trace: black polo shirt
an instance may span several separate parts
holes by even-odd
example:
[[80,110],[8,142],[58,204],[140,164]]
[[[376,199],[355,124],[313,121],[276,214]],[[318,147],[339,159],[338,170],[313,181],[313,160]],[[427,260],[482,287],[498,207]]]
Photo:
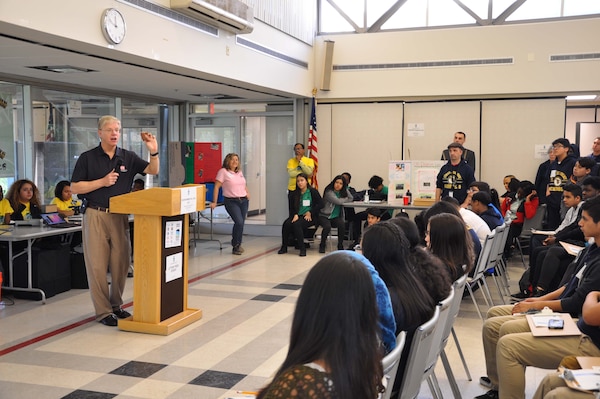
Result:
[[142,173],[149,163],[138,156],[136,153],[117,147],[114,157],[111,160],[99,144],[97,147],[82,153],[76,163],[71,180],[72,182],[91,181],[102,178],[113,170],[117,171],[120,175],[115,184],[109,187],[103,187],[85,194],[79,194],[78,199],[88,199],[88,204],[96,206],[109,208],[109,199],[114,196],[129,193],[135,176]]

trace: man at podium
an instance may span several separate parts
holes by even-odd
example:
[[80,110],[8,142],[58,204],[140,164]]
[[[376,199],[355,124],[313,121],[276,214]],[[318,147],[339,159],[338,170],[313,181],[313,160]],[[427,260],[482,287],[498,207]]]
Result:
[[[110,213],[109,202],[111,197],[129,193],[136,174],[159,174],[159,160],[158,145],[155,136],[144,131],[140,134],[150,156],[150,162],[146,161],[133,152],[119,147],[121,123],[116,117],[108,115],[100,118],[98,122],[98,133],[101,143],[96,147],[81,154],[75,165],[71,181],[71,189],[83,202],[83,245],[87,276],[91,295],[97,321],[108,326],[117,326],[117,319],[130,317],[130,313],[120,308],[123,302],[122,298],[128,271],[130,255],[130,238],[128,232],[128,215],[122,214]],[[111,274],[111,283],[109,288],[106,273],[108,269]]]

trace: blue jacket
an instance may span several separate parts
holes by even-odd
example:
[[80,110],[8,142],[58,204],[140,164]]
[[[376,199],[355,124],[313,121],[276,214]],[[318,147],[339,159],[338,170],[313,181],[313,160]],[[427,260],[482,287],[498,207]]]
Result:
[[355,257],[364,264],[371,274],[375,288],[376,295],[379,312],[379,323],[382,335],[382,340],[387,353],[396,347],[396,337],[395,333],[396,329],[396,324],[394,316],[389,292],[385,284],[370,261],[361,254],[351,251],[347,251],[351,256]]

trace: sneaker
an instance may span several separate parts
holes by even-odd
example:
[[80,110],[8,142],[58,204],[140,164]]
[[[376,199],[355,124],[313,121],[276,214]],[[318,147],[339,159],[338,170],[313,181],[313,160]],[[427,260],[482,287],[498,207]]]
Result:
[[301,257],[305,257],[306,255],[306,249],[301,249],[303,250],[300,250],[299,256]]
[[245,251],[244,248],[240,245],[238,245],[238,250],[242,253],[246,252]]
[[520,300],[528,298],[531,296],[529,292],[517,292],[519,293],[511,294],[511,296],[512,298]]
[[283,246],[279,249],[278,254],[284,254],[288,252],[287,250],[287,246]]
[[234,246],[232,249],[232,254],[237,255],[242,255],[243,251],[241,249],[240,251],[240,246],[238,245],[239,246]]
[[325,253],[326,251],[326,245],[324,244],[320,244],[319,249],[319,253]]
[[488,376],[482,376],[479,381],[480,385],[481,385],[488,388],[492,388],[492,383]]
[[492,389],[482,395],[476,396],[475,399],[498,399],[499,397],[498,391]]
[[113,309],[113,313],[116,317],[120,319],[124,319],[132,316],[129,312],[122,309]]
[[112,313],[100,320],[98,322],[106,326],[113,326],[113,327],[118,325],[118,321],[116,316]]

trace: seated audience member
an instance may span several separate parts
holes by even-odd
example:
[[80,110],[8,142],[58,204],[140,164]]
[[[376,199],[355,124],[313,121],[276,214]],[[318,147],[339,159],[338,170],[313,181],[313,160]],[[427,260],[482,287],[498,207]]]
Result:
[[556,158],[553,151],[553,147],[549,147],[548,152],[548,159],[540,164],[537,171],[536,177],[534,181],[535,188],[538,193],[540,204],[546,204],[546,190],[549,183],[549,166]]
[[4,198],[4,193],[2,188],[0,185],[0,220],[1,218],[0,224],[8,224],[10,220],[10,215],[13,212],[10,203],[7,198]]
[[592,158],[586,157],[580,157],[576,162],[573,168],[573,171],[570,180],[571,182],[580,186],[582,185],[583,181],[586,177],[590,176],[591,172],[596,165],[596,162]]
[[[510,175],[506,175],[503,179],[503,185],[505,189],[505,193],[500,197],[503,198],[503,199],[512,193],[516,193],[516,189],[515,187],[515,191],[511,191],[510,187],[510,183],[512,179],[516,179],[516,176],[515,176],[511,174]],[[517,180],[517,185],[518,183],[518,178]]]
[[[469,270],[472,266],[476,264],[477,260],[482,248],[479,238],[473,229],[466,225],[455,205],[449,203],[444,200],[433,205],[425,212],[422,223],[423,227],[423,231],[421,231],[422,237],[425,239],[426,232],[428,231],[428,222],[431,217],[438,214],[449,213],[455,215],[463,222],[462,224],[467,228],[467,232],[471,239],[472,244],[471,249],[473,256]],[[462,273],[453,279],[454,282]],[[438,255],[444,262],[444,258]],[[424,241],[427,246],[426,240]]]
[[323,199],[323,207],[320,212],[319,219],[319,225],[322,226],[321,240],[319,248],[319,253],[325,253],[326,243],[327,238],[331,231],[332,226],[338,228],[338,250],[343,250],[343,242],[345,234],[345,222],[344,218],[345,210],[342,205],[347,202],[352,202],[352,196],[348,189],[346,181],[341,175],[337,175],[332,181],[324,190]]
[[477,214],[471,210],[464,208],[460,207],[460,205],[456,199],[451,197],[446,197],[441,200],[454,205],[459,212],[461,217],[467,226],[473,230],[477,235],[481,245],[482,245],[486,238],[491,232],[490,228],[484,220]]
[[[386,221],[372,225],[365,230],[362,241],[363,254],[373,265],[386,285],[389,291],[396,325],[396,335],[403,331],[407,331],[407,339],[405,343],[405,348],[410,348],[412,337],[416,328],[431,318],[434,312],[436,303],[427,291],[413,270],[414,266],[409,263],[409,246],[407,238],[399,227],[391,221]],[[402,355],[397,375],[401,377],[404,373],[404,368],[409,351],[405,350]],[[394,391],[398,390],[403,382],[399,380],[398,384],[394,383]]]
[[491,199],[489,193],[482,191],[480,191],[473,194],[471,202],[471,210],[475,213],[487,224],[490,229],[490,231],[495,229],[495,228],[504,224],[504,220],[501,214],[497,208],[491,203]]
[[[581,252],[568,279],[562,280],[567,282],[558,289],[541,297],[527,299],[514,305],[493,306],[488,312],[482,333],[487,372],[487,377],[482,377],[480,382],[492,389],[477,399],[496,398],[525,398],[525,370],[527,366],[551,369],[556,368],[565,356],[576,354],[584,356],[600,356],[600,350],[594,343],[597,335],[597,329],[591,329],[581,318],[577,324],[583,333],[591,336],[591,340],[578,336],[548,337],[533,337],[527,321],[521,314],[533,310],[540,310],[547,307],[556,312],[569,313],[575,318],[581,314],[585,298],[589,293],[600,289],[600,252],[596,244],[592,244]],[[592,238],[596,241],[600,240],[600,198],[595,198],[585,202],[582,206],[582,216],[579,224],[585,236]]]
[[139,178],[137,179],[135,179],[132,188],[132,192],[144,190],[145,186],[145,183],[143,179]]
[[3,208],[7,211],[5,215],[5,223],[15,220],[40,219],[41,217],[41,207],[40,194],[38,189],[32,181],[26,179],[22,179],[14,182],[9,189],[5,200],[7,200],[10,206],[9,208]]
[[[369,189],[362,193],[363,198],[367,193],[369,196],[369,200],[375,200],[386,201],[388,194],[388,187],[383,184],[383,179],[379,176],[375,175],[370,178],[368,183]],[[352,223],[352,235],[354,242],[347,249],[351,249],[360,244],[361,229],[363,221],[367,220],[367,211],[363,211],[355,214]],[[382,211],[380,217],[383,220],[388,220],[391,216],[391,210],[389,211]]]
[[442,261],[421,245],[418,229],[415,223],[408,218],[396,216],[389,221],[398,226],[404,233],[409,243],[409,263],[413,265],[414,271],[428,293],[429,293],[436,303],[439,303],[449,295],[452,284],[449,271]]
[[306,249],[304,241],[304,232],[307,228],[315,225],[320,211],[323,205],[322,199],[318,191],[310,186],[308,182],[308,177],[303,173],[299,173],[296,178],[297,186],[295,190],[291,192],[290,199],[291,210],[292,212],[283,224],[282,229],[282,245],[277,254],[287,253],[287,250],[289,237],[293,235],[299,249],[299,256],[306,256]]
[[500,203],[498,193],[495,188],[490,188],[489,184],[485,182],[481,181],[476,181],[471,183],[468,190],[467,197],[460,207],[466,208],[470,208],[471,202],[472,197],[474,193],[479,192],[487,192],[491,199],[490,203],[491,202],[499,211],[500,207]]
[[[517,197],[517,192],[519,188],[521,181],[515,178],[511,178],[507,186],[508,190],[502,197],[501,208],[500,208],[502,215],[505,219],[505,221],[512,221],[516,216],[516,212],[520,203],[519,199]],[[510,214],[506,215],[509,210]]]
[[309,271],[299,295],[293,317],[288,351],[285,359],[271,382],[258,393],[257,399],[273,399],[288,398],[307,399],[324,398],[375,399],[383,389],[382,383],[383,373],[381,362],[384,353],[379,343],[379,328],[377,324],[377,308],[376,293],[362,256],[349,252],[335,252],[324,257]]
[[529,270],[525,272],[529,275],[529,286],[513,296],[519,300],[531,296],[539,296],[555,289],[568,265],[575,258],[562,247],[559,242],[565,242],[581,246],[585,245],[585,239],[578,224],[581,216],[580,208],[582,204],[582,188],[574,184],[568,184],[564,187],[563,196],[563,201],[568,210],[558,229],[552,235],[533,234],[530,240]]
[[[508,236],[504,251],[504,255],[506,259],[510,258],[514,240],[522,233],[523,224],[526,219],[530,219],[534,217],[537,211],[539,204],[539,200],[533,184],[529,181],[524,180],[519,185],[516,197],[518,202],[518,206],[514,215],[514,219],[511,215],[512,221],[509,228]],[[513,206],[511,204],[510,209],[512,213]]]
[[430,251],[440,259],[448,268],[452,281],[456,280],[466,273],[470,272],[475,262],[475,258],[473,250],[472,242],[465,224],[459,216],[447,213],[443,213],[432,216],[428,219],[426,239],[427,245]]
[[73,200],[70,185],[70,181],[64,180],[57,183],[54,192],[55,197],[52,199],[51,204],[57,205],[58,210],[61,215],[66,216],[70,216],[75,214],[75,208],[81,207],[81,201]]
[[[532,399],[594,399],[598,396],[589,391],[580,391],[569,388],[562,377],[562,373],[551,373],[544,378],[538,387]],[[587,296],[583,305],[582,313],[583,323],[588,326],[589,332],[589,337],[596,347],[600,348],[600,291],[592,291]],[[564,365],[565,359],[560,364]],[[571,355],[569,358],[575,357]],[[580,368],[578,364],[576,368]]]
[[449,159],[447,163],[441,167],[436,179],[436,191],[435,198],[436,202],[445,197],[453,197],[457,199],[459,203],[463,203],[467,195],[467,190],[471,183],[475,181],[474,170],[461,158],[464,150],[461,144],[455,142],[448,145]]

